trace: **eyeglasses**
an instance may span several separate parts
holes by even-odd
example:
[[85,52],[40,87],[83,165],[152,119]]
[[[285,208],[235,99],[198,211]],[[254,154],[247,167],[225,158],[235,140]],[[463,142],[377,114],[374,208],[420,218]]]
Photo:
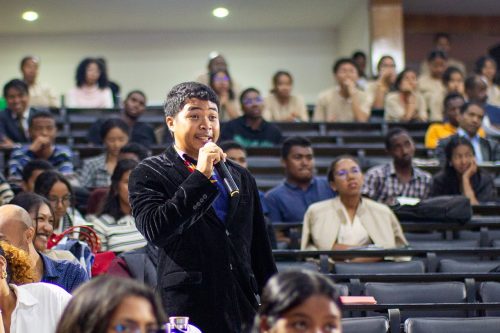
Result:
[[213,80],[215,82],[225,82],[229,81],[229,78],[226,76],[222,77],[214,77]]
[[350,170],[344,169],[335,172],[335,176],[341,179],[347,179],[349,173],[350,174],[356,176],[361,173],[361,169],[358,167],[352,167]]
[[263,102],[263,98],[259,96],[260,97],[250,98],[246,98],[242,101],[244,105],[259,104]]
[[125,324],[119,324],[113,327],[114,331],[120,333],[165,333],[165,330],[160,328],[160,327],[155,326],[151,327],[147,327],[144,331],[141,329],[137,323],[127,323]]
[[49,198],[48,196],[48,201],[53,205],[58,205],[59,201],[60,202],[64,205],[70,205],[72,197],[70,196],[65,196],[61,198],[57,197],[50,196]]

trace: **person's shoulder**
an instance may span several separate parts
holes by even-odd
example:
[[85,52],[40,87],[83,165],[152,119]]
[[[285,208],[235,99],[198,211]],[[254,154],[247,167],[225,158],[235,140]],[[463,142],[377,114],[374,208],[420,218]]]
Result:
[[34,297],[39,301],[50,302],[50,298],[53,297],[61,298],[69,300],[71,298],[71,294],[70,294],[60,286],[54,284],[41,282],[34,282],[36,283],[31,283],[17,286],[17,288],[21,293],[25,293],[29,294]]
[[399,97],[399,92],[397,91],[392,91],[388,93],[387,93],[386,97],[386,101],[391,100],[398,99]]
[[368,169],[366,173],[365,172],[365,177],[368,176],[379,176],[383,174],[389,169],[390,169],[390,163],[383,163],[385,164],[376,165]]
[[336,91],[336,87],[332,87],[325,89],[321,91],[320,92],[318,95],[318,99],[321,100],[326,99],[330,97],[335,95]]
[[337,198],[330,198],[332,199],[328,199],[316,202],[310,205],[308,209],[307,210],[311,212],[315,213],[322,212],[320,213],[330,214],[328,208],[332,208],[331,207],[336,205],[336,204],[339,199]]
[[105,154],[100,154],[100,155],[92,157],[87,158],[83,160],[83,164],[87,164],[91,165],[96,164],[102,164],[104,160],[105,163]]
[[413,167],[415,172],[416,177],[428,180],[432,179],[432,175],[428,172],[418,167],[415,166]]
[[281,183],[270,189],[266,192],[265,197],[268,198],[278,199],[280,198],[282,193],[285,191],[286,187],[284,182]]
[[369,211],[372,211],[381,214],[391,214],[392,210],[386,205],[382,203],[376,201],[369,198],[363,197],[363,203]]
[[56,146],[55,144],[55,149],[58,154],[62,154],[71,155],[69,156],[73,155],[72,149],[69,146],[58,144]]

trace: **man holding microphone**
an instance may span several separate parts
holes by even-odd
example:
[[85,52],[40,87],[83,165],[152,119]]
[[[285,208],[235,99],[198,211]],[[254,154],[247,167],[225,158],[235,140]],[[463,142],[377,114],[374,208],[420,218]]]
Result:
[[129,185],[130,201],[138,229],[148,241],[159,247],[158,278],[158,287],[166,312],[171,316],[189,316],[192,324],[200,328],[203,333],[242,332],[242,325],[250,324],[258,306],[257,298],[268,278],[276,272],[255,181],[247,170],[225,159],[225,153],[216,144],[220,130],[218,115],[219,103],[217,96],[212,89],[200,83],[186,82],[177,85],[169,92],[164,106],[167,125],[174,138],[174,142],[163,154],[143,160],[130,176]]

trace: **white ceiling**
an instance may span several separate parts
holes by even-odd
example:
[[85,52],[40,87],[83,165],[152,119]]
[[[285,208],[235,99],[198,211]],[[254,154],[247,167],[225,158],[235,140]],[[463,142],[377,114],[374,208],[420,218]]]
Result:
[[[0,22],[0,34],[70,33],[136,31],[232,31],[299,28],[334,28],[350,13],[351,9],[363,3],[367,4],[369,0],[83,0],[0,0],[1,15]],[[230,11],[230,15],[223,20],[212,17],[211,10],[219,6],[226,6]],[[32,23],[21,20],[21,13],[29,9],[37,11],[40,19]]]

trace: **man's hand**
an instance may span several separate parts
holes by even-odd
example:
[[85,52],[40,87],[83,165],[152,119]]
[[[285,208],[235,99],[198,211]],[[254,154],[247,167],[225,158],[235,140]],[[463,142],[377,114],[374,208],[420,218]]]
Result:
[[213,172],[214,165],[220,161],[226,159],[226,154],[222,150],[222,149],[212,142],[209,142],[202,147],[199,151],[197,164],[196,169],[202,173],[208,178],[210,178]]
[[463,174],[463,178],[468,180],[475,174],[476,174],[478,167],[477,169],[477,164],[475,159],[474,158],[471,164],[466,170]]
[[34,152],[38,152],[43,150],[51,146],[51,141],[48,137],[40,136],[33,141],[29,148],[30,151]]
[[351,97],[355,94],[356,90],[356,83],[353,81],[349,79],[346,79],[343,83],[346,88],[346,90],[348,93],[349,97]]

